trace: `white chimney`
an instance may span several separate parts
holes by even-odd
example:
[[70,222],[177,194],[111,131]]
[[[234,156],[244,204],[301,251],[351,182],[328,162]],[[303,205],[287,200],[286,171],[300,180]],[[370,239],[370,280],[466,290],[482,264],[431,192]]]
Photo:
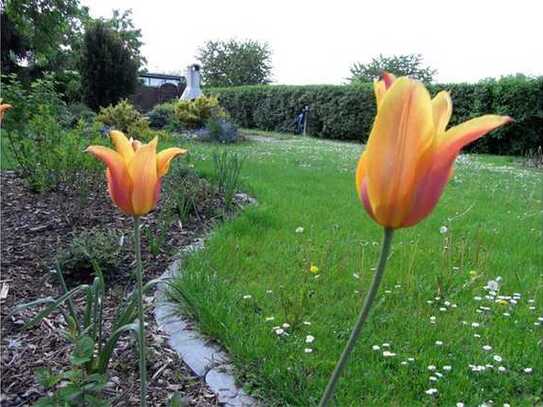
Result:
[[186,79],[186,87],[183,93],[180,98],[182,100],[193,100],[203,95],[200,87],[200,66],[196,64],[191,65],[187,66],[185,77]]

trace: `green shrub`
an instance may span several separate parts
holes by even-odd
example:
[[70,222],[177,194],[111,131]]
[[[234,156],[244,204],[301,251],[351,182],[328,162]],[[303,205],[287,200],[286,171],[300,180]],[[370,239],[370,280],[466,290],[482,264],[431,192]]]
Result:
[[92,126],[92,125],[96,118],[96,113],[83,103],[73,103],[68,105],[67,104],[67,109],[60,119],[63,126],[67,128],[72,128],[76,127],[81,120],[86,126]]
[[213,96],[203,96],[191,101],[183,100],[178,101],[175,106],[175,116],[177,120],[187,128],[201,128],[207,120],[212,117],[217,118],[225,117],[225,113],[223,109],[219,104],[217,97]]
[[175,115],[175,103],[166,102],[155,106],[147,115],[149,122],[151,128],[156,129],[162,129],[168,126],[175,125],[176,120]]
[[226,144],[229,143],[234,143],[239,141],[239,132],[237,128],[232,121],[221,118],[214,118],[212,117],[206,121],[205,126],[207,133],[208,139],[203,141],[213,141]]
[[[366,84],[340,86],[274,86],[266,85],[208,89],[207,93],[218,96],[221,105],[240,127],[278,131],[295,132],[295,117],[306,105],[310,107],[307,133],[314,136],[333,139],[366,141],[375,116],[375,104],[372,85]],[[450,123],[453,125],[477,116],[488,113],[507,114],[514,118],[516,122],[496,131],[474,143],[468,149],[472,151],[499,154],[522,154],[543,144],[543,78],[534,79],[506,78],[474,84],[442,84],[429,86],[432,95],[443,89],[450,91],[453,100],[454,112]]]
[[118,130],[123,132],[129,137],[142,140],[142,141],[147,140],[150,135],[149,131],[150,129],[148,119],[142,114],[131,104],[127,100],[123,100],[115,105],[111,105],[101,108],[97,117],[98,121],[109,127],[113,130]]
[[119,233],[112,231],[87,230],[75,235],[67,247],[60,250],[57,254],[57,260],[63,271],[64,276],[70,281],[83,282],[89,282],[93,281],[96,264],[104,274],[106,279],[113,274],[118,271],[122,261],[121,251],[122,247],[121,243],[123,239]]

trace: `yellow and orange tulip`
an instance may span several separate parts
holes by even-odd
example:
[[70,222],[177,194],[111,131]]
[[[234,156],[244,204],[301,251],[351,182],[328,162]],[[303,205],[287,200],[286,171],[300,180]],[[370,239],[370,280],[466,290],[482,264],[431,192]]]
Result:
[[111,131],[111,138],[116,150],[101,146],[90,146],[85,150],[105,163],[107,167],[106,174],[109,192],[113,201],[124,213],[135,216],[145,215],[155,207],[159,199],[161,179],[168,171],[171,160],[175,157],[186,153],[186,150],[178,148],[168,148],[156,154],[156,149],[158,141],[156,137],[147,145],[128,138],[121,131]]
[[12,105],[8,104],[0,104],[0,123],[2,122],[5,112],[13,107]]
[[374,88],[377,104],[377,114],[366,147],[359,160],[356,172],[356,186],[358,194],[367,212],[378,224],[391,229],[413,226],[429,215],[437,203],[446,184],[452,175],[454,162],[462,147],[512,120],[509,116],[487,115],[472,119],[446,130],[452,113],[452,102],[448,92],[442,90],[432,99],[423,84],[407,77],[395,78],[393,74],[384,73],[383,79],[374,83]]

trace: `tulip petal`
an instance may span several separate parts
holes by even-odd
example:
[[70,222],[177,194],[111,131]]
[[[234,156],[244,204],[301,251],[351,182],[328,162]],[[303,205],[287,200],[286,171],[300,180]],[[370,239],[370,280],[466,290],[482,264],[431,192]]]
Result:
[[385,84],[385,88],[388,90],[392,85],[396,79],[396,77],[394,74],[385,71],[382,75],[384,84]]
[[444,132],[449,122],[452,112],[452,102],[449,93],[445,91],[440,91],[432,100],[432,105],[433,115],[435,130],[437,134]]
[[474,119],[470,120],[448,130],[444,136],[439,138],[437,143],[436,143],[431,165],[426,173],[419,178],[412,211],[406,218],[401,226],[406,227],[414,225],[429,215],[437,203],[447,182],[452,176],[454,162],[462,147],[471,142],[483,136],[489,132],[513,120],[508,116],[487,115]]
[[157,154],[157,169],[159,178],[165,175],[169,170],[170,163],[172,159],[179,155],[186,154],[187,150],[179,148],[174,147],[172,148],[168,148],[162,151]]
[[360,196],[362,182],[365,176],[366,171],[366,167],[367,157],[364,151],[362,153],[358,161],[355,176],[355,180],[356,188],[358,196]]
[[384,97],[384,95],[386,91],[386,87],[384,81],[380,80],[378,81],[374,81],[373,84],[377,107],[378,109]]
[[106,175],[108,182],[108,189],[113,202],[124,212],[128,214],[133,214],[133,211],[131,199],[131,191],[132,187],[126,164],[122,156],[114,150],[101,146],[90,146],[85,150],[90,153],[105,163],[107,167]]
[[114,130],[110,132],[110,136],[113,143],[117,152],[122,156],[127,164],[131,161],[134,155],[134,150],[131,143],[128,139],[123,133],[119,131]]
[[157,170],[157,157],[156,152],[157,138],[147,144],[143,145],[135,152],[134,156],[129,165],[128,170],[133,183],[132,202],[135,216],[144,215],[153,209],[156,203],[158,177]]
[[413,199],[414,183],[417,177],[416,164],[420,157],[426,154],[433,141],[433,121],[431,100],[428,92],[421,83],[403,77],[395,80],[385,95],[375,120],[367,145],[367,188],[370,203],[376,218],[381,225],[389,227],[398,227],[404,218],[410,210]]

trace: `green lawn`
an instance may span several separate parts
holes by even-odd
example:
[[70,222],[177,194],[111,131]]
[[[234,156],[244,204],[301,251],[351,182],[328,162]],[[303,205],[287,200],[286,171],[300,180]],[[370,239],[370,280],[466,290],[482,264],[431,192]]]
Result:
[[[543,402],[543,324],[537,319],[543,316],[542,173],[523,168],[508,158],[464,155],[435,212],[419,226],[396,231],[392,254],[378,299],[337,392],[337,406],[430,405],[455,406],[459,401],[471,406],[492,400],[497,404],[532,405]],[[234,358],[241,379],[270,405],[315,406],[348,336],[372,276],[372,269],[378,257],[382,231],[364,212],[354,191],[353,173],[361,145],[297,137],[280,137],[228,147],[247,155],[242,184],[260,202],[214,231],[204,250],[190,257],[176,287],[182,290],[202,330],[222,343]],[[210,157],[216,146],[189,143],[192,161],[203,173],[211,173]],[[499,291],[493,296],[484,288],[489,280],[499,279]],[[320,269],[317,275],[308,271],[312,263]],[[289,323],[281,336],[273,330]],[[438,391],[433,396],[424,393],[433,387]],[[306,343],[307,335],[315,337],[313,343]],[[447,226],[448,233],[440,233],[441,226]],[[394,354],[384,357],[383,350]]]

